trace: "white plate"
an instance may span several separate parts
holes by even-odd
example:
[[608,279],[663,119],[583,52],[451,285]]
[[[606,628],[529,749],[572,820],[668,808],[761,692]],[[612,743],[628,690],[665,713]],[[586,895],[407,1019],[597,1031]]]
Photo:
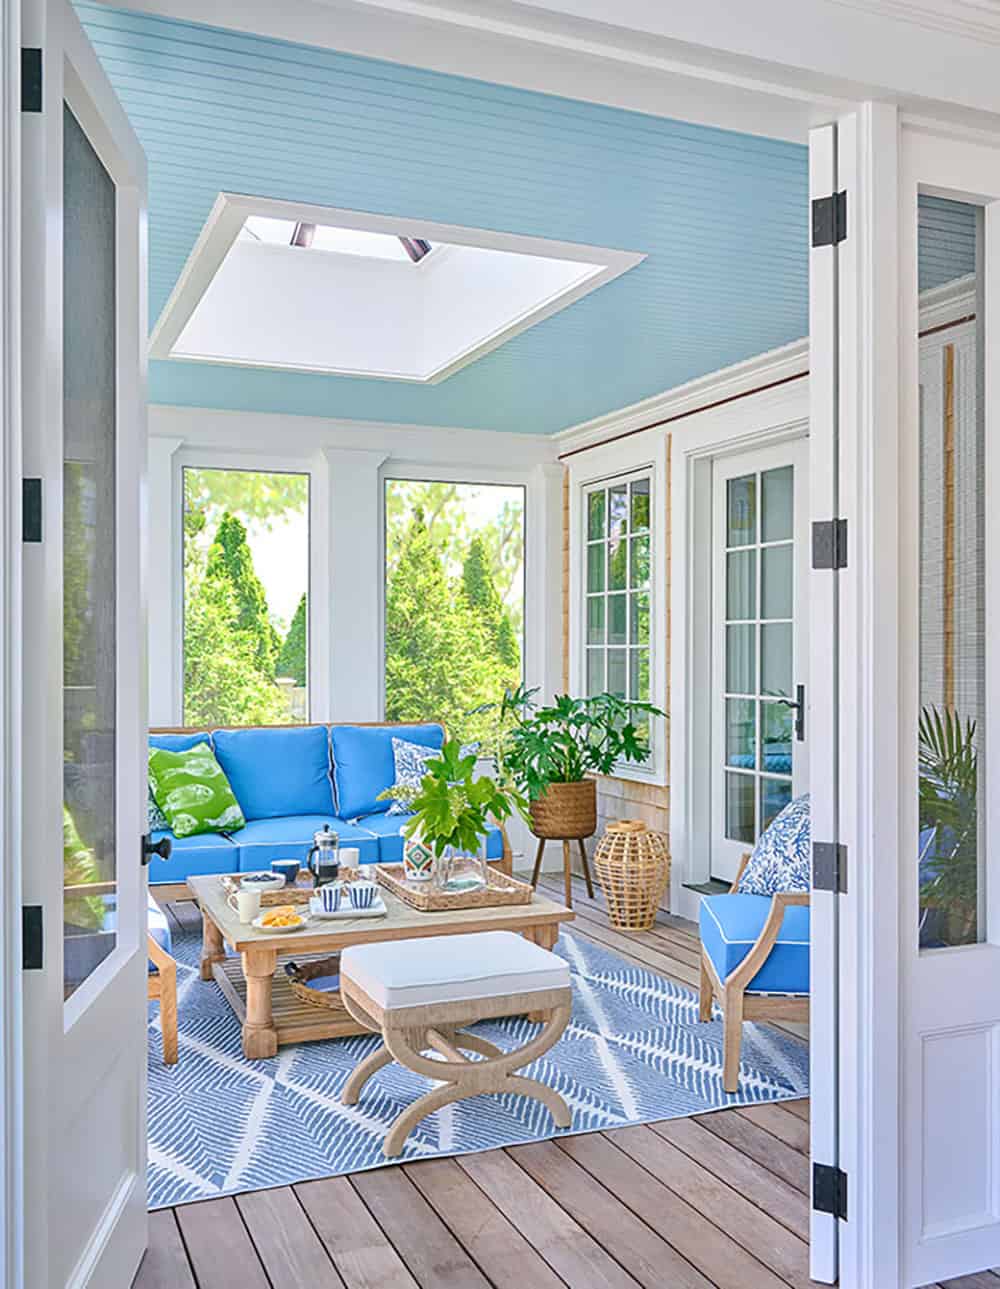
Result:
[[251,925],[256,929],[266,934],[274,934],[278,935],[287,934],[291,934],[306,929],[309,924],[309,918],[303,918],[303,920],[299,925],[278,927],[264,925],[262,921],[264,914],[262,914],[252,920]]
[[366,909],[357,909],[350,905],[349,901],[342,903],[340,908],[334,912],[325,912],[319,899],[315,896],[310,902],[309,908],[312,917],[321,920],[346,920],[362,918],[384,917],[388,912],[387,907],[380,895],[376,895],[372,905]]

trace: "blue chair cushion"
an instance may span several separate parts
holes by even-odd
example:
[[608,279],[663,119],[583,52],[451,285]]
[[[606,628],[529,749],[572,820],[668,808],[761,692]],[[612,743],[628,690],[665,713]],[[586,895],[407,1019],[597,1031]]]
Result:
[[378,841],[372,832],[337,818],[331,812],[323,815],[298,815],[250,821],[236,836],[239,852],[239,872],[267,870],[276,858],[296,858],[304,868],[313,842],[313,834],[328,824],[337,832],[341,846],[358,847],[360,863],[379,862]]
[[[706,897],[701,901],[699,921],[702,942],[722,982],[741,963],[759,936],[769,914],[772,902],[770,897],[737,893]],[[774,946],[766,961],[747,987],[747,992],[808,995],[809,991],[809,907],[796,905],[788,908]]]
[[238,858],[238,847],[228,838],[220,834],[208,833],[178,839],[169,831],[152,833],[152,840],[154,844],[166,837],[170,838],[172,845],[171,857],[165,861],[156,856],[152,858],[148,872],[150,885],[184,882],[188,876],[237,872]]
[[[400,830],[411,816],[411,814],[376,814],[359,820],[359,827],[368,830],[378,838],[379,862],[388,863],[402,863],[403,841]],[[488,859],[501,859],[503,854],[503,846],[502,835],[499,828],[494,827],[488,831],[486,853]]]
[[162,749],[176,752],[185,751],[203,742],[211,744],[211,735],[206,731],[181,734],[149,734],[148,744],[150,748]]
[[[172,937],[166,913],[159,907],[150,891],[148,895],[148,932],[152,937],[167,953],[172,954]],[[150,963],[150,970],[156,969]]]
[[763,832],[754,847],[739,882],[739,893],[766,896],[782,891],[808,891],[811,885],[811,845],[810,796],[806,793],[790,801]]
[[392,741],[393,737],[439,750],[445,741],[443,727],[434,724],[380,727],[332,726],[330,732],[338,816],[348,820],[387,811],[391,802],[376,800],[379,794],[394,784],[395,766]]
[[213,737],[217,757],[248,820],[263,820],[293,815],[324,814],[331,816],[335,813],[331,786],[328,731],[326,726],[307,726],[295,728],[216,730]]

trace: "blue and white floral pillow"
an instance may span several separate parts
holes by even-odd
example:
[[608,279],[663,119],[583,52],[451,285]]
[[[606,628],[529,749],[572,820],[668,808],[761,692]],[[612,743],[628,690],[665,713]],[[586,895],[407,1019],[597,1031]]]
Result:
[[[393,788],[402,787],[417,790],[427,772],[427,762],[440,756],[439,749],[393,737],[392,741],[394,760],[394,779]],[[390,815],[410,813],[409,806],[402,801],[393,801],[387,812]],[[462,746],[461,751],[462,756],[475,755],[479,752],[479,743]]]
[[741,878],[738,889],[740,893],[770,896],[780,891],[809,891],[811,884],[811,849],[810,796],[806,793],[788,803],[759,837]]

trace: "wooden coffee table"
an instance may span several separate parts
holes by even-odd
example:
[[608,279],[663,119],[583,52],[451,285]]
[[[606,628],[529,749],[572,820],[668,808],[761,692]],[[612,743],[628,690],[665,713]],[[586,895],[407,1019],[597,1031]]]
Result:
[[[284,970],[284,961],[306,962],[360,943],[503,929],[517,932],[550,950],[558,937],[560,924],[576,917],[570,909],[536,893],[530,904],[426,913],[413,909],[384,888],[380,891],[389,911],[385,918],[363,918],[318,922],[311,928],[282,935],[262,932],[240,922],[217,875],[188,877],[187,884],[203,915],[202,980],[215,979],[242,1025],[243,1052],[250,1059],[272,1058],[280,1045],[367,1033],[343,1008],[330,1009],[304,1002],[292,989]],[[226,957],[226,943],[240,956]]]

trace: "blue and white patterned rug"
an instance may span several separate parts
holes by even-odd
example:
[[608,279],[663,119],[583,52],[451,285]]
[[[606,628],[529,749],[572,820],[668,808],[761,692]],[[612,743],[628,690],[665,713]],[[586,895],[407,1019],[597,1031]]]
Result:
[[[275,1059],[248,1063],[241,1054],[239,1025],[214,982],[201,982],[197,969],[201,937],[187,930],[173,937],[179,966],[180,1062],[175,1066],[163,1065],[158,1006],[151,1006],[149,1032],[149,1206],[154,1208],[372,1168],[386,1164],[381,1149],[388,1123],[431,1083],[392,1064],[370,1079],[356,1108],[342,1107],[338,1095],[351,1069],[380,1040],[367,1036],[283,1047]],[[572,1134],[697,1114],[719,1108],[802,1097],[807,1091],[807,1045],[784,1032],[760,1024],[745,1024],[739,1094],[727,1095],[722,1088],[722,1021],[699,1024],[696,993],[564,932],[555,950],[571,964],[574,1012],[562,1040],[528,1071],[557,1089],[572,1109]],[[408,1139],[402,1160],[473,1152],[560,1136],[541,1104],[528,1098],[485,1096],[446,1107],[421,1122]],[[479,1024],[477,1031],[504,1048],[523,1044],[535,1026],[516,1018]]]

